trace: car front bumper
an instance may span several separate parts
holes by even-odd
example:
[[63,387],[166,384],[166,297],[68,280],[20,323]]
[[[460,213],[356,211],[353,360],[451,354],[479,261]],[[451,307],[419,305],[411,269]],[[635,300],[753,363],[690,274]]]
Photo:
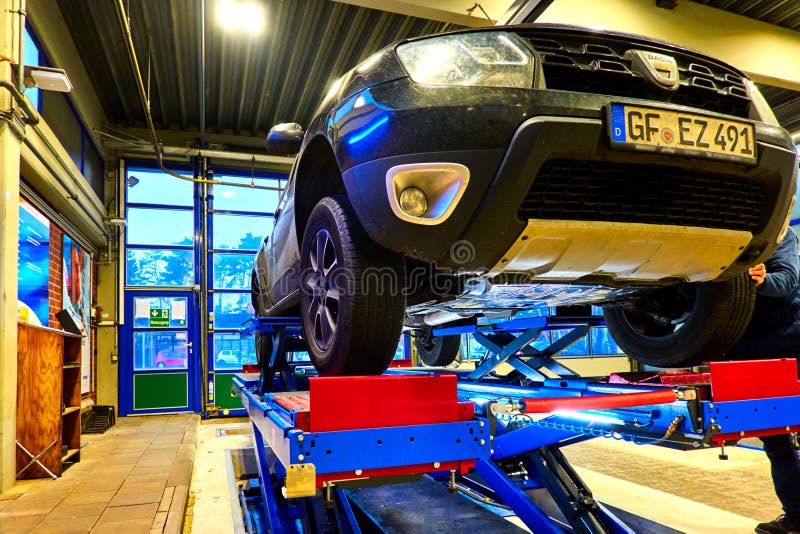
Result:
[[[362,224],[372,239],[387,248],[438,266],[470,273],[527,272],[544,280],[635,283],[658,282],[668,278],[698,281],[738,275],[751,265],[765,260],[773,251],[796,189],[796,155],[787,132],[777,127],[756,121],[757,165],[702,158],[611,149],[607,133],[605,109],[613,99],[608,97],[559,91],[479,88],[422,88],[405,79],[366,89],[371,106],[339,113],[335,150],[347,190]],[[593,217],[584,213],[572,218],[560,214],[560,204],[540,212],[530,192],[543,183],[546,168],[554,175],[552,162],[567,166],[565,183],[551,186],[570,188],[570,161],[585,167],[587,191],[596,186],[595,174],[633,168],[702,174],[698,192],[689,191],[685,205],[704,194],[724,197],[725,209],[739,210],[737,203],[754,203],[753,198],[737,199],[738,186],[722,185],[714,192],[714,178],[731,177],[754,190],[760,204],[749,228],[688,223],[697,214],[655,223],[644,212],[640,221],[634,207],[628,220],[616,221],[614,213]],[[452,161],[470,169],[470,183],[449,217],[437,225],[424,226],[397,218],[389,205],[385,183],[387,172],[400,165]],[[652,263],[667,251],[682,251],[687,258],[695,257],[698,261]],[[540,229],[538,246],[521,242],[532,224]],[[564,208],[598,199],[564,194]],[[547,254],[541,254],[548,238],[565,238]],[[524,203],[533,201],[534,218],[525,216]],[[593,262],[557,261],[588,256],[597,259]],[[658,105],[688,112],[698,111],[678,106]],[[653,254],[635,253],[636,247],[653,250]],[[606,234],[602,245],[596,238],[599,229]],[[593,220],[614,224],[604,226],[592,225]],[[645,101],[629,100],[640,105],[656,105]],[[642,196],[642,191],[632,190],[629,196]],[[565,234],[563,225],[573,223]]]

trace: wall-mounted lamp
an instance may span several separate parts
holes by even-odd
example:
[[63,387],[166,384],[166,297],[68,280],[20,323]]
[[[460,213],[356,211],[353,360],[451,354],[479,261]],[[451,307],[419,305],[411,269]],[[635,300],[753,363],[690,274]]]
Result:
[[115,228],[122,228],[126,227],[127,223],[125,218],[114,217],[110,217],[105,219],[105,224],[110,227]]
[[62,92],[70,92],[73,87],[65,71],[61,69],[30,65],[24,65],[24,85],[29,88],[36,87],[43,90]]

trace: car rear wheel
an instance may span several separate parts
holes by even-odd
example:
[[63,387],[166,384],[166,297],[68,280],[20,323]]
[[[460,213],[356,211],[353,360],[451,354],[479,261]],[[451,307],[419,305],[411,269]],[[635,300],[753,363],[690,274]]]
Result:
[[755,288],[747,273],[725,282],[689,284],[663,289],[641,295],[634,306],[605,307],[604,312],[605,320],[611,335],[624,352],[641,363],[657,367],[685,367],[719,359],[738,341],[745,331],[751,317],[755,301]]
[[433,336],[431,330],[422,330],[415,332],[414,340],[416,349],[420,359],[425,365],[433,367],[439,367],[446,366],[454,362],[459,352],[461,344],[461,335]]
[[401,331],[405,305],[404,287],[405,271],[402,257],[377,245],[370,240],[358,221],[349,200],[343,196],[323,198],[312,211],[304,234],[301,251],[301,292],[300,299],[303,330],[312,363],[321,375],[360,375],[379,374],[387,369],[395,353]]

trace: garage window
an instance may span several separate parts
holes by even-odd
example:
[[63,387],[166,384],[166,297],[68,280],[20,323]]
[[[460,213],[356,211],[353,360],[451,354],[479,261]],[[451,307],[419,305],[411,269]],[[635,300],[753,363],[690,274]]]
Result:
[[[256,362],[254,338],[242,339],[238,331],[254,314],[250,294],[250,277],[254,256],[264,236],[269,235],[274,223],[274,215],[279,198],[279,191],[214,184],[210,191],[212,211],[210,218],[211,249],[209,263],[211,270],[209,282],[213,290],[209,305],[213,313],[213,323],[214,332],[211,338],[211,364],[215,370],[238,370],[245,364]],[[279,174],[274,175],[242,176],[218,173],[214,179],[225,182],[280,188],[286,183],[285,175]]]
[[129,167],[126,178],[126,285],[140,287],[188,287],[193,285],[195,280],[194,253],[195,220],[193,206],[193,184],[153,169]]

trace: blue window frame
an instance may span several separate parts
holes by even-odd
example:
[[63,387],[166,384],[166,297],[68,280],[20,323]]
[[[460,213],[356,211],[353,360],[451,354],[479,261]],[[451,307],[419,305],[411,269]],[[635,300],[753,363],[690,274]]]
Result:
[[[195,226],[193,183],[169,175],[161,171],[146,167],[131,166],[126,169],[126,218],[128,222],[126,229],[126,285],[141,287],[189,287],[195,284]],[[190,176],[185,170],[179,170],[183,174]]]
[[[40,51],[38,45],[27,26],[24,33],[23,54],[23,61],[25,65],[42,66],[43,64]],[[41,111],[41,91],[37,88],[26,88],[24,92],[37,111]]]
[[[242,325],[254,315],[250,294],[250,274],[254,256],[264,236],[269,234],[274,223],[273,217],[279,198],[279,191],[264,189],[249,189],[225,185],[215,184],[209,188],[211,211],[209,215],[210,242],[208,284],[213,289],[208,308],[213,310],[213,332],[210,336],[210,368],[220,371],[240,369],[243,364],[255,362],[255,347],[253,338],[242,340],[238,332]],[[218,172],[214,179],[233,183],[281,188],[286,184],[286,174],[260,174],[254,175]]]
[[[65,94],[43,92],[36,88],[27,88],[24,92],[35,108],[46,120],[92,189],[100,199],[104,199],[104,178],[105,165],[102,157],[87,129],[70,96]],[[24,30],[23,61],[25,65],[52,67],[52,63],[40,47],[36,34],[29,26]],[[51,112],[56,115],[51,118]]]

